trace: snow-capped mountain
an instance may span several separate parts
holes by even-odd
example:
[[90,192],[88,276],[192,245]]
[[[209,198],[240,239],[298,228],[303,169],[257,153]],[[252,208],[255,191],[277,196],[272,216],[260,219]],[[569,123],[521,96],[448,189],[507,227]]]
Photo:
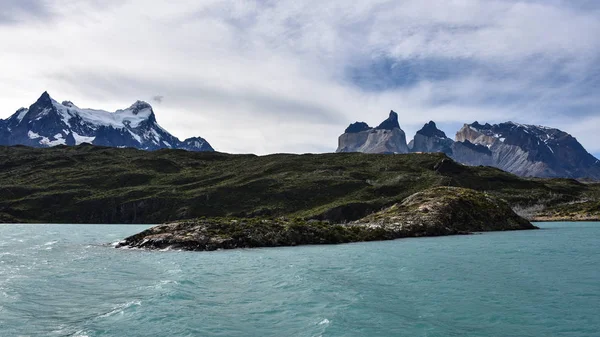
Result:
[[[586,151],[576,139],[567,133],[558,129],[541,126],[527,125],[509,122],[492,125],[478,123],[466,124],[457,132],[455,140],[448,138],[443,131],[439,130],[434,122],[429,122],[418,132],[408,146],[411,152],[443,152],[458,162],[468,165],[478,165],[493,166],[521,176],[581,178],[600,179],[600,161]],[[338,152],[404,153],[396,147],[392,152],[387,147],[375,146],[365,146],[365,144],[388,144],[389,136],[369,127],[364,123],[357,122],[349,126],[341,137]],[[390,120],[397,120],[397,115],[390,115]]]
[[45,91],[38,100],[28,108],[22,108],[5,120],[0,120],[0,145],[25,145],[35,147],[47,147],[59,145],[77,145],[83,143],[115,147],[132,147],[145,150],[155,150],[165,148],[185,149],[191,151],[214,151],[208,142],[202,138],[196,137],[181,141],[158,125],[153,109],[148,103],[140,101],[135,102],[130,108],[109,112],[101,110],[83,109],[68,101],[60,103],[50,97]]
[[600,164],[598,160],[584,149],[582,145],[571,135],[559,129],[535,125],[528,125],[509,122],[491,125],[477,123],[465,124],[455,137],[458,142],[466,141],[486,147],[491,151],[492,165],[515,174],[526,176],[553,177],[586,178],[600,179]]

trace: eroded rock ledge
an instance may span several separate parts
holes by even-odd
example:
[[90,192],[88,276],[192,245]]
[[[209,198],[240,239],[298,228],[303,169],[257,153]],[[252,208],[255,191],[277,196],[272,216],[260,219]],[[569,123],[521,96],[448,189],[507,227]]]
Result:
[[222,218],[197,219],[156,226],[140,233],[127,238],[120,243],[118,247],[161,249],[169,248],[176,249],[202,251],[242,248],[290,246],[313,244],[334,244],[365,241],[392,240],[397,238],[466,234],[473,232],[536,229],[530,222],[514,213],[504,201],[483,193],[468,189],[452,187],[437,187],[414,194],[400,203],[366,217],[358,221],[346,224],[333,224],[321,221],[283,218],[271,219],[244,219]]

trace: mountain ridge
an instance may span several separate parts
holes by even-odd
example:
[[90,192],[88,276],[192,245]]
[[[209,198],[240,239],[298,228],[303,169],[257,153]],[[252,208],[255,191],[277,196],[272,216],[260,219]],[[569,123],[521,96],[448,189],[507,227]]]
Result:
[[208,142],[200,137],[193,137],[181,141],[160,126],[157,121],[153,108],[149,103],[138,100],[129,107],[111,112],[101,110],[80,108],[70,101],[59,102],[54,100],[46,90],[29,108],[21,108],[8,118],[0,121],[0,145],[23,145],[35,147],[50,147],[58,145],[66,145],[70,146],[88,143],[95,145],[115,147],[132,147],[144,150],[156,150],[164,148],[183,149],[190,151],[215,151]]
[[398,121],[398,115],[395,111],[391,110],[387,119],[374,128],[370,127],[366,122],[358,122],[351,124],[343,135],[339,137],[338,144],[338,148],[336,152],[353,152],[376,153],[409,153],[409,148],[406,142],[406,136],[404,131],[402,130]]
[[[454,140],[446,136],[444,132],[437,128],[436,122],[430,121],[424,125],[407,145],[409,152],[443,152],[460,163],[473,166],[492,166],[524,177],[557,177],[600,180],[600,161],[585,150],[575,137],[559,129],[545,126],[522,124],[511,121],[497,124],[475,122],[465,125],[457,132]],[[395,153],[407,153],[403,146],[382,151],[375,147],[356,146],[354,138],[345,133],[340,136],[337,152]],[[370,143],[385,142],[385,138],[371,135]],[[367,124],[360,122],[351,124],[351,129],[356,129],[356,125]],[[401,130],[399,126],[393,130]]]

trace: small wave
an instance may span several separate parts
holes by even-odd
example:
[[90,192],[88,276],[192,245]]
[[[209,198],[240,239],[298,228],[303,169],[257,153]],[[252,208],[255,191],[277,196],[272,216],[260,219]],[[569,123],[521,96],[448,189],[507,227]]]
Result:
[[83,331],[78,331],[76,332],[72,335],[70,336],[75,337],[89,337],[89,336],[86,331],[81,330]]
[[322,320],[320,323],[317,324],[321,326],[323,325],[327,325],[330,324],[330,321],[327,319]]
[[131,301],[117,306],[110,311],[97,317],[99,318],[103,318],[110,317],[117,314],[124,314],[125,310],[131,307],[136,306],[141,306],[141,301]]
[[174,280],[162,280],[153,286],[151,287],[157,289],[162,289],[164,285],[165,286],[170,284],[179,285],[179,282],[178,282]]
[[123,240],[119,240],[121,241],[117,241],[110,243],[110,246],[115,247],[116,247],[120,244],[124,243],[125,241]]
[[45,243],[44,242],[43,246],[50,246],[55,244],[59,242],[57,241],[50,241]]

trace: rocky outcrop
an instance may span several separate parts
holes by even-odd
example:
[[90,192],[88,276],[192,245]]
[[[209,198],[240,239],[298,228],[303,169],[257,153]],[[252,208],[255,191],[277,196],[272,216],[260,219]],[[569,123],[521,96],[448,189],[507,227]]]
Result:
[[22,108],[5,120],[0,120],[0,145],[24,145],[34,147],[50,147],[61,145],[73,146],[85,143],[96,145],[114,147],[131,147],[146,150],[156,150],[165,148],[184,149],[190,151],[214,151],[207,141],[199,137],[187,139],[183,142],[165,130],[158,124],[152,107],[147,102],[137,101],[128,108],[111,112],[80,108],[70,101],[59,103],[45,91],[37,101],[28,108]]
[[[587,178],[600,179],[600,169],[597,159],[587,152],[579,142],[569,134],[558,129],[531,125],[526,125],[510,122],[492,125],[475,123],[471,124],[465,124],[456,136],[456,141],[467,142],[489,148],[491,155],[491,161],[490,165],[521,176],[542,177]],[[479,161],[474,157],[465,156],[453,158],[465,164],[474,165]]]
[[600,161],[586,151],[576,139],[567,133],[558,129],[541,126],[519,124],[512,122],[491,125],[478,123],[466,124],[457,132],[455,141],[449,138],[431,121],[423,126],[416,134],[413,140],[404,148],[405,136],[399,126],[396,113],[392,111],[389,118],[376,128],[369,127],[366,123],[358,122],[350,125],[344,134],[340,136],[337,152],[396,153],[416,152],[421,153],[443,152],[460,163],[472,166],[492,166],[520,176],[529,177],[552,177],[600,180]]
[[413,194],[401,203],[371,215],[356,222],[360,224],[365,224],[369,226],[378,226],[388,231],[394,232],[396,237],[415,236],[426,236],[449,235],[473,232],[531,229],[537,228],[527,220],[516,214],[506,202],[488,194],[458,187],[437,187]]
[[453,140],[447,137],[445,133],[437,128],[435,122],[431,121],[429,123],[425,124],[423,128],[417,132],[413,140],[410,142],[409,147],[412,152],[442,152],[450,155],[453,153],[452,146],[454,142]]
[[371,128],[365,122],[358,122],[351,124],[339,138],[338,143],[338,148],[335,152],[353,152],[376,153],[408,153],[409,151],[406,141],[406,136],[404,132],[399,126],[397,112],[391,111],[388,118],[375,128]]
[[531,223],[515,214],[507,203],[487,194],[468,189],[448,187],[438,187],[414,194],[400,203],[355,222],[347,224],[331,224],[327,222],[280,218],[276,219],[241,219],[221,218],[192,220],[157,226],[127,238],[117,245],[122,248],[177,249],[201,251],[223,249],[288,246],[311,244],[333,244],[363,241],[388,240],[409,237],[467,234],[471,232],[536,229]]

